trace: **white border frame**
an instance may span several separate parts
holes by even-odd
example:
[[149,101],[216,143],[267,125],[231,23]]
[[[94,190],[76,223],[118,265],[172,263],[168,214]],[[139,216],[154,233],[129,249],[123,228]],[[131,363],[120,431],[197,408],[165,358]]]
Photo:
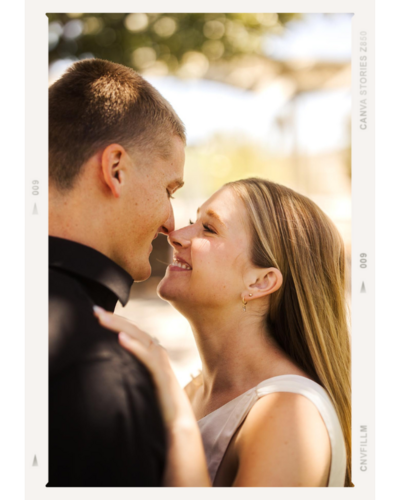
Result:
[[[374,446],[375,440],[375,425],[374,412],[375,390],[374,352],[375,348],[374,326],[375,322],[375,200],[374,186],[375,102],[374,96],[375,46],[374,19],[375,8],[373,0],[278,0],[266,2],[261,0],[204,0],[199,7],[182,0],[169,0],[167,5],[161,0],[148,0],[145,6],[139,1],[115,0],[110,4],[104,0],[38,0],[34,2],[26,1],[26,245],[26,255],[26,373],[26,498],[38,500],[49,498],[66,499],[73,495],[78,500],[95,495],[98,500],[113,498],[129,499],[135,494],[144,498],[158,494],[174,497],[188,494],[181,488],[46,488],[48,476],[48,330],[48,164],[47,121],[48,99],[48,22],[46,12],[250,12],[353,13],[352,84],[352,342],[353,478],[354,488],[325,489],[297,488],[251,488],[252,495],[277,499],[288,499],[295,495],[297,500],[325,497],[330,498],[350,498],[368,500],[374,498],[375,480]],[[366,30],[368,39],[367,99],[368,107],[368,129],[360,130],[359,60],[360,54],[359,33]],[[367,425],[367,470],[360,470],[361,449],[365,435],[360,430],[362,425]],[[213,488],[206,494],[239,496],[250,494],[242,489],[225,489]],[[368,255],[368,269],[361,269],[358,264],[361,252]],[[32,180],[39,180],[40,196],[32,196]],[[192,496],[202,495],[202,491],[192,487]],[[38,457],[38,467],[32,467],[34,456]],[[38,215],[33,214],[33,203],[37,203]],[[361,293],[361,282],[365,283],[366,293]]]

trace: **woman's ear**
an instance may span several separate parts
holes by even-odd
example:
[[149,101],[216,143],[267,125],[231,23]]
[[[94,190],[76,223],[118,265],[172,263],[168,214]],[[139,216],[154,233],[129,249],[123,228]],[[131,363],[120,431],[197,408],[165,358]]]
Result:
[[105,148],[101,156],[101,165],[103,180],[115,198],[120,198],[122,188],[125,178],[125,174],[124,159],[126,158],[127,154],[124,148],[118,144],[111,144]]
[[270,268],[253,270],[250,282],[244,295],[245,300],[247,301],[262,297],[270,294],[274,292],[280,288],[283,282],[282,272],[275,268]]

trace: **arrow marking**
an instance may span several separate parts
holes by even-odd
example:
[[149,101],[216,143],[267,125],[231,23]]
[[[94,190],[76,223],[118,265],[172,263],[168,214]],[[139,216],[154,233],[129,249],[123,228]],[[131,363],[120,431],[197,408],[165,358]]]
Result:
[[33,213],[34,215],[38,214],[38,212],[36,204],[36,202],[34,206]]
[[366,289],[363,281],[362,283],[361,292],[359,293],[366,293]]
[[32,466],[38,466],[38,463],[36,455],[35,454]]

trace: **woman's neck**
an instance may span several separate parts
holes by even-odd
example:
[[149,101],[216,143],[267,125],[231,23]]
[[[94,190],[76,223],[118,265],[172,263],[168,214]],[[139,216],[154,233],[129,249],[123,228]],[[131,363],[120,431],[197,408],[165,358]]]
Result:
[[255,386],[261,381],[289,370],[292,363],[276,344],[268,338],[260,315],[244,312],[239,305],[238,311],[208,311],[194,318],[188,318],[192,328],[202,362],[203,385],[201,395],[203,403],[210,408],[223,404]]

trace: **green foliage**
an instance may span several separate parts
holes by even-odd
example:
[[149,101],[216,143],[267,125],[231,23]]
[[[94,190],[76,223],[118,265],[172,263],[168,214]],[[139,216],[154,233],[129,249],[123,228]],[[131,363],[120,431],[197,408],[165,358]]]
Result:
[[49,13],[49,62],[65,58],[84,58],[90,55],[126,65],[138,71],[142,71],[154,66],[158,69],[159,74],[175,74],[184,65],[201,64],[201,58],[206,61],[228,60],[237,55],[262,53],[262,40],[267,33],[280,33],[287,22],[302,16],[298,14],[240,14],[236,13],[224,14],[99,14],[62,14]]

